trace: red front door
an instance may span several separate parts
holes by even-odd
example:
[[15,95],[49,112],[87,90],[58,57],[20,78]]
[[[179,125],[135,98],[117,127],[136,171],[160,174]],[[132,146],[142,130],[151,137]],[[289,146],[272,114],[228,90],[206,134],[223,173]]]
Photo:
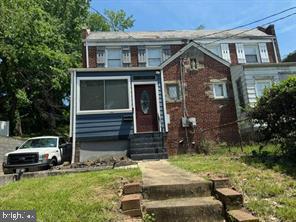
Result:
[[136,122],[137,132],[151,132],[158,131],[157,110],[156,104],[156,100],[155,85],[153,84],[145,85],[135,85],[135,102]]

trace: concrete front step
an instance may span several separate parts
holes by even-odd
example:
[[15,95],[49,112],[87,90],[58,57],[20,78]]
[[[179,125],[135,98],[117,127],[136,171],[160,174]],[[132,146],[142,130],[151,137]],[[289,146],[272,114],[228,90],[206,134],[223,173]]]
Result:
[[199,182],[183,183],[169,184],[149,185],[143,186],[143,195],[145,199],[158,200],[162,200],[172,198],[196,197],[202,197],[211,196],[211,182],[205,181],[201,181]]
[[131,154],[130,157],[132,160],[139,160],[156,159],[168,159],[168,154],[166,153],[142,153],[140,154]]
[[144,211],[150,215],[154,214],[155,216],[156,222],[188,222],[186,221],[195,222],[220,222],[224,221],[223,214],[223,206],[221,202],[217,200],[212,197],[195,197],[193,198],[186,198],[170,199],[154,201],[148,200],[144,200]]
[[234,222],[259,222],[259,219],[248,212],[247,212],[243,210],[232,210],[227,212],[229,221]]
[[154,153],[161,153],[163,152],[163,148],[161,147],[151,147],[147,148],[148,147],[144,148],[130,148],[129,153],[132,154],[141,154],[145,153],[143,154]]
[[146,148],[152,147],[150,148],[155,147],[162,147],[163,145],[163,143],[161,142],[156,141],[154,142],[145,142],[141,141],[143,142],[131,142],[130,144],[130,148],[144,148],[148,147]]

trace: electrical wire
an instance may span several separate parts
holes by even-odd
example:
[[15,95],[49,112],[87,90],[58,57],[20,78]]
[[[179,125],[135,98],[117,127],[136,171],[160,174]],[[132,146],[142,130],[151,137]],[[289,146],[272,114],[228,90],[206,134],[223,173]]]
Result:
[[[241,35],[241,34],[249,32],[258,28],[256,27],[249,29],[246,30],[233,35],[231,35],[227,37],[216,40],[203,44],[203,45],[207,45],[217,42],[231,38],[237,36]],[[295,13],[292,13],[288,15],[274,20],[267,23],[260,25],[262,26],[269,25],[276,22],[283,20],[294,15],[296,15],[296,11]]]

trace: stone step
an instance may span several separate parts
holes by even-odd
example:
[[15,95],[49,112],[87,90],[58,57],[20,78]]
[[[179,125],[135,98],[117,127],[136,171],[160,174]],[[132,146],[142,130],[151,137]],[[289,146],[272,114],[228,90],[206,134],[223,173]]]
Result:
[[245,210],[239,209],[241,210],[232,210],[227,212],[228,216],[228,220],[232,222],[259,222],[259,219],[251,214],[251,213],[245,211]]
[[163,145],[163,143],[161,142],[156,141],[152,142],[145,142],[141,141],[143,142],[131,142],[130,144],[130,148],[145,148],[162,147]]
[[139,154],[131,154],[130,157],[132,160],[140,160],[155,159],[166,159],[168,158],[168,154],[166,153],[143,153]]
[[131,139],[136,138],[152,137],[161,137],[161,138],[163,137],[163,133],[156,132],[154,133],[139,133],[131,135],[130,136]]
[[130,148],[129,153],[132,154],[144,154],[142,153],[146,154],[153,153],[151,154],[156,153],[163,153],[163,149],[164,150],[162,147],[151,147],[147,148]]
[[220,188],[229,188],[230,186],[229,178],[213,178],[209,179],[213,182],[213,188],[214,190]]
[[226,210],[230,210],[239,209],[243,206],[243,198],[242,194],[232,189],[228,188],[220,188],[215,190],[215,194],[217,198],[218,199],[223,203]]
[[143,195],[145,199],[158,200],[162,200],[172,198],[196,197],[202,197],[211,196],[211,189],[212,183],[208,181],[198,181],[200,182],[195,182],[185,183],[187,182],[173,184],[169,184],[149,185],[144,185],[142,189],[143,191]]
[[223,214],[223,206],[221,202],[217,200],[212,197],[196,197],[194,198],[186,198],[170,199],[154,201],[148,200],[144,200],[143,207],[144,211],[151,215],[153,214],[156,222],[183,222],[187,221],[194,222],[220,222],[224,221]]

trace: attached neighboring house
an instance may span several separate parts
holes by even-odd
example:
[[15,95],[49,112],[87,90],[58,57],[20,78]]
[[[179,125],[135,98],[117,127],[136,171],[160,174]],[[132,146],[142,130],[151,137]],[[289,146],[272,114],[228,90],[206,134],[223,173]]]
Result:
[[[71,69],[71,113],[70,134],[73,139],[76,161],[97,158],[103,155],[118,155],[126,154],[133,159],[167,158],[168,154],[176,154],[195,149],[198,142],[202,139],[231,143],[236,143],[239,139],[239,129],[236,121],[240,116],[240,98],[244,97],[244,103],[247,104],[250,92],[246,84],[248,78],[247,69],[252,70],[255,77],[260,76],[261,70],[270,68],[275,69],[281,69],[287,66],[280,63],[277,41],[273,26],[245,32],[241,30],[234,30],[225,32],[204,30],[188,31],[132,32],[90,32],[84,29],[83,36],[83,60],[84,68]],[[242,92],[238,91],[236,85],[238,78],[242,85]],[[262,85],[258,82],[257,87],[260,91],[265,83],[262,78]],[[295,68],[295,64],[289,65]]]

